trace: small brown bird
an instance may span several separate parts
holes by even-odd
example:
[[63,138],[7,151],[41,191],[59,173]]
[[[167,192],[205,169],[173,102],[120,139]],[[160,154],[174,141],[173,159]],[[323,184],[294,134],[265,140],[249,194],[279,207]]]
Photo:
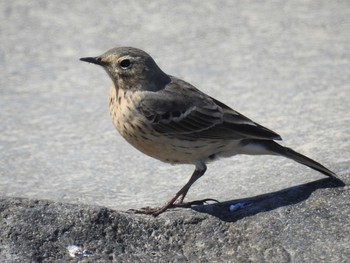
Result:
[[109,103],[110,113],[114,124],[118,131],[129,143],[142,152],[161,161],[173,164],[195,164],[195,169],[189,181],[162,208],[148,208],[141,211],[156,216],[169,208],[185,206],[192,203],[184,203],[184,199],[192,184],[206,172],[206,163],[221,157],[228,157],[238,154],[261,155],[277,155],[289,158],[333,178],[336,174],[315,161],[289,148],[280,145],[273,140],[282,140],[278,134],[256,123],[217,100],[207,95],[185,81],[166,74],[160,69],[150,55],[143,51],[132,47],[118,47],[110,50],[98,57],[81,58],[82,61],[93,63],[102,66],[106,71],[113,82],[109,95]]

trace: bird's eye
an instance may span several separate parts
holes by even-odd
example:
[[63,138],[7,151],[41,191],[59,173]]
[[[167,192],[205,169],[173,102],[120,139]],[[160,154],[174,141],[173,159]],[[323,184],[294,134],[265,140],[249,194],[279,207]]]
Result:
[[132,62],[128,59],[125,59],[120,62],[120,66],[124,69],[126,69],[130,67],[131,63]]

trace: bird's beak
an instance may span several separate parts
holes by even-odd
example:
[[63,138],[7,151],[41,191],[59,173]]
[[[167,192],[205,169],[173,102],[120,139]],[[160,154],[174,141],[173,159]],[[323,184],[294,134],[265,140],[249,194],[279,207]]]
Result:
[[86,57],[84,58],[80,58],[81,61],[87,62],[95,64],[102,66],[105,66],[109,64],[105,61],[103,61],[101,57]]

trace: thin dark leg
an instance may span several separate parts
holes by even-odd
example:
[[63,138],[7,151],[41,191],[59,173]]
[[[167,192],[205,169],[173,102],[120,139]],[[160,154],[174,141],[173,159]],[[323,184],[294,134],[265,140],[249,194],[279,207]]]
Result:
[[148,208],[144,210],[139,211],[135,211],[139,213],[152,214],[153,216],[157,216],[165,211],[170,208],[175,207],[180,207],[183,203],[184,205],[183,201],[186,195],[193,183],[194,183],[205,173],[206,169],[206,165],[202,162],[198,162],[197,164],[196,162],[196,168],[191,177],[189,181],[177,192],[175,196],[168,201],[163,207],[159,208]]

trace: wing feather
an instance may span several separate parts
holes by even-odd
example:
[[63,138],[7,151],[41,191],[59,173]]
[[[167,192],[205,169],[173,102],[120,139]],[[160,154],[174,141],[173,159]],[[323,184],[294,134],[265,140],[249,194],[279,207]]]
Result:
[[254,122],[248,118],[217,100],[208,96],[182,80],[171,77],[172,81],[166,85],[164,89],[154,92],[148,92],[140,102],[137,108],[140,114],[144,115],[150,122],[154,130],[160,133],[171,135],[180,138],[227,139],[245,139],[250,138],[270,140],[277,140],[282,138],[278,134]]

